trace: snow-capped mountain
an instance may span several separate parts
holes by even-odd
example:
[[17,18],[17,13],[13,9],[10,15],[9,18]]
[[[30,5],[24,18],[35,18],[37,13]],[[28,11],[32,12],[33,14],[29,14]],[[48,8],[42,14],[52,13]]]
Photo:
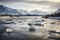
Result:
[[14,9],[1,5],[0,6],[0,14],[4,14],[13,15],[46,15],[48,13],[46,12],[35,10],[31,10],[33,11],[29,12],[25,10],[19,9],[21,10]]
[[45,15],[49,13],[37,10],[32,10],[30,14],[33,15]]
[[27,11],[23,10],[22,9],[18,11],[17,9],[13,9],[2,5],[0,5],[0,14],[5,14],[16,15],[27,15],[28,14]]
[[11,14],[11,15],[19,13],[16,9],[12,9],[2,5],[0,5],[0,14]]
[[19,12],[21,15],[28,15],[29,13],[27,11],[20,9]]

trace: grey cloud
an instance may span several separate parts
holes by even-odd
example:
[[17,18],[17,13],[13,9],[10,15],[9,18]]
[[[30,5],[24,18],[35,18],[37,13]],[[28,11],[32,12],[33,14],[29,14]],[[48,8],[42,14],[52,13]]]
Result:
[[17,2],[24,2],[29,0],[0,0],[1,3],[9,3],[14,2],[12,3]]
[[30,3],[40,5],[47,5],[52,7],[50,8],[60,8],[60,2],[51,2],[46,0],[44,1],[45,0],[41,1],[35,1],[23,0],[0,0],[1,3],[12,3],[13,1],[13,3],[17,2],[21,3],[19,2]]
[[56,2],[44,1],[30,1],[27,3],[31,3],[41,5],[47,5],[51,7],[52,8],[60,8],[60,2]]

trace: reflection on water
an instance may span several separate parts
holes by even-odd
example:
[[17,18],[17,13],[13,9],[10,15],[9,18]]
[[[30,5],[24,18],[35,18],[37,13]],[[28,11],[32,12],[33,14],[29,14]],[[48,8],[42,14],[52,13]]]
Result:
[[[54,20],[54,19],[44,19],[44,18],[38,18],[36,19],[36,18],[31,19],[31,18],[27,18],[25,19],[25,18],[21,18],[21,19],[20,18],[7,18],[5,19],[5,18],[0,19],[1,21],[0,21],[0,26],[4,28],[4,27],[8,27],[8,29],[7,30],[5,29],[6,31],[3,30],[2,28],[0,29],[4,31],[1,31],[1,32],[4,32],[2,33],[3,35],[2,35],[2,38],[0,38],[4,40],[3,38],[5,38],[7,40],[9,39],[9,40],[20,40],[21,39],[21,40],[25,40],[25,39],[28,40],[29,39],[29,40],[37,40],[38,39],[38,40],[43,40],[44,39],[45,40],[46,39],[46,40],[53,40],[48,38],[49,35],[51,36],[50,34],[47,33],[53,31],[52,33],[54,32],[54,29],[56,32],[60,32],[60,27],[59,26],[60,26],[60,21],[59,20]],[[9,34],[9,38],[7,38],[8,36],[7,36],[7,32],[11,32],[11,34]],[[1,26],[2,24],[3,26]],[[58,35],[57,33],[56,35]],[[30,32],[33,31],[33,32]],[[11,30],[11,29],[13,29]],[[55,33],[54,34],[55,35]],[[13,35],[11,36],[11,35]],[[6,32],[7,31],[7,32]],[[1,37],[1,36],[0,37]],[[6,36],[6,37],[5,36]],[[15,39],[16,38],[16,39]]]

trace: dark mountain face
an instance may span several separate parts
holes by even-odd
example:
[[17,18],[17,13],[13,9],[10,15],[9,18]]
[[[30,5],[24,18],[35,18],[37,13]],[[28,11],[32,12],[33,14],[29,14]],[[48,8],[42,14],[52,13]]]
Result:
[[2,5],[0,5],[0,13],[3,14],[14,14],[19,13],[16,9],[12,9]]
[[55,13],[54,15],[58,17],[60,17],[60,9],[58,9]]
[[56,13],[60,13],[60,9],[57,9]]
[[55,12],[49,15],[43,16],[44,18],[53,17],[60,17],[60,9],[57,9]]

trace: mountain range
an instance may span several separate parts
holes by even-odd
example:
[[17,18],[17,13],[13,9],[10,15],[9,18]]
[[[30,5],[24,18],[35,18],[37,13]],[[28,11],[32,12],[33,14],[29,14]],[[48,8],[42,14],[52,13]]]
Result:
[[44,15],[49,14],[47,12],[36,10],[31,10],[31,12],[25,11],[27,10],[19,9],[21,10],[15,9],[13,9],[3,5],[0,5],[0,14],[4,14],[13,15]]

